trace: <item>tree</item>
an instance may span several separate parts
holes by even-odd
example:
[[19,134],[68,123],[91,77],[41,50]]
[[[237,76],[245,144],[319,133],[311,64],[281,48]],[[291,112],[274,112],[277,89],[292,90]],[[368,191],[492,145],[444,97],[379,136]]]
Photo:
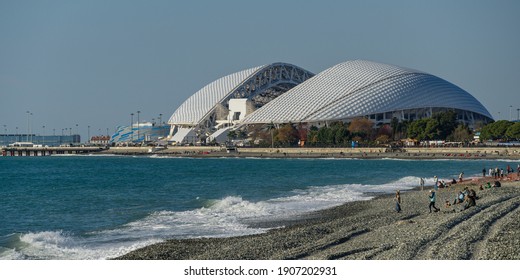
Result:
[[376,142],[378,142],[378,144],[384,144],[388,143],[390,139],[388,135],[382,134],[384,135],[380,135],[377,139],[376,137]]
[[501,121],[494,122],[487,125],[483,127],[481,132],[480,139],[484,141],[487,140],[494,140],[506,138],[506,132],[511,125],[512,127],[513,123],[512,122],[505,120],[499,120]]
[[446,139],[455,129],[458,125],[457,118],[457,113],[454,111],[449,111],[445,112],[439,112],[433,115],[431,119],[435,119],[437,123],[431,125],[436,125],[436,131],[435,135],[436,139]]
[[468,142],[472,141],[473,137],[473,136],[470,130],[467,126],[463,124],[459,124],[455,129],[452,134],[450,134],[447,138],[448,141],[455,142]]
[[364,118],[357,118],[353,120],[352,120],[348,127],[348,129],[351,133],[356,135],[362,138],[367,139],[372,134],[373,126],[374,125],[372,121],[368,119]]
[[232,140],[237,138],[237,132],[234,130],[230,130],[229,132],[228,130],[227,136],[229,140]]
[[441,126],[437,119],[428,119],[427,122],[424,132],[423,139],[426,140],[433,140],[446,139],[446,137],[443,137],[444,133],[442,133]]
[[520,140],[520,122],[516,122],[508,128],[506,132],[506,136],[510,139],[513,139]]
[[392,134],[391,136],[393,140],[396,140],[396,138],[399,126],[399,122],[397,118],[395,117],[393,117],[390,124],[392,130]]
[[292,124],[288,123],[290,124],[285,124],[280,128],[278,130],[277,137],[276,135],[277,140],[288,145],[289,146],[295,145],[298,141],[299,140],[299,136],[298,131],[294,128]]
[[425,132],[428,121],[427,119],[420,119],[410,123],[407,130],[407,134],[408,138],[416,139],[417,140],[422,141],[420,140],[425,140]]

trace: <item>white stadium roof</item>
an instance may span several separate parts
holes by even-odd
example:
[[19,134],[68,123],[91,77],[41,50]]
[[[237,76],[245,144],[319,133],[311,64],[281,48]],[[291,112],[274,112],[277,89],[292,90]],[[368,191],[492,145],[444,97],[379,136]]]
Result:
[[343,62],[327,69],[308,80],[298,85],[249,115],[243,120],[242,124],[261,123],[283,123],[314,122],[330,120],[339,120],[379,113],[420,108],[441,108],[458,109],[473,112],[492,119],[492,117],[482,104],[471,95],[462,89],[436,76],[415,70],[384,64],[360,60]]
[[231,93],[233,89],[234,89],[255,72],[264,66],[259,66],[231,74],[221,78],[207,85],[195,93],[180,106],[169,119],[169,123],[195,125],[201,122],[206,115],[211,111],[214,106]]

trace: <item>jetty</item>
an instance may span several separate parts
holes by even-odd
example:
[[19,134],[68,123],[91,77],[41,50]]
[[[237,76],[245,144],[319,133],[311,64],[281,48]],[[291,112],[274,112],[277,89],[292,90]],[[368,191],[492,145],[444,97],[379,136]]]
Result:
[[70,147],[2,147],[0,156],[39,156],[62,155],[86,154],[100,152],[106,150],[106,147],[80,146],[74,146]]

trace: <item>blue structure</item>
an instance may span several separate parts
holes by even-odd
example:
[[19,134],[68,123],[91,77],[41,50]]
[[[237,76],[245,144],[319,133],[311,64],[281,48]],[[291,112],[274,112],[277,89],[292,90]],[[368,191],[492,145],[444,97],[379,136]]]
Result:
[[157,141],[167,136],[170,129],[170,125],[157,125],[150,123],[140,123],[129,126],[118,126],[114,135],[111,136],[110,142],[115,144],[128,143],[132,143],[153,142]]

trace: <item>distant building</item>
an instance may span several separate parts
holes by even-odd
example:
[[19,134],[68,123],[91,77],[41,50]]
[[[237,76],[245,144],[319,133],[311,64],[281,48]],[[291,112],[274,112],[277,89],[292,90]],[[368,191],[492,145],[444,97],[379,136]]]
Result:
[[473,128],[477,124],[486,124],[494,119],[484,106],[469,93],[457,86],[436,76],[420,71],[402,67],[362,60],[355,60],[338,64],[315,75],[299,67],[284,63],[275,63],[245,70],[223,77],[207,85],[187,99],[170,117],[170,141],[178,143],[196,143],[204,139],[211,141],[225,139],[228,132],[237,128],[271,124],[300,123],[320,127],[336,121],[348,122],[356,118],[366,118],[372,120],[376,126],[388,124],[394,119],[401,121],[410,121],[430,117],[437,112],[454,111],[457,115],[457,120]]
[[66,145],[79,145],[81,141],[80,135],[75,134],[73,135],[46,135],[24,134],[0,134],[0,146],[8,146],[13,143],[18,142],[30,142],[35,145],[39,145],[52,147]]
[[169,125],[157,125],[150,122],[135,124],[128,126],[117,126],[115,134],[109,139],[110,143],[120,144],[125,143],[133,143],[154,142],[166,137],[168,135],[170,127]]
[[95,136],[91,137],[90,142],[89,144],[94,145],[108,145],[110,142],[111,137],[107,135],[102,135],[104,136]]

